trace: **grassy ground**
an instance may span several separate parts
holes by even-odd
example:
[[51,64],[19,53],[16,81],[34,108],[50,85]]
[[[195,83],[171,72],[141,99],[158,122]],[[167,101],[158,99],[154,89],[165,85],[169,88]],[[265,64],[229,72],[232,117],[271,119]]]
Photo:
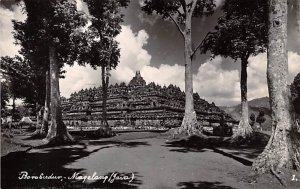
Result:
[[23,142],[20,138],[21,136],[24,137],[28,132],[23,131],[18,129],[5,129],[1,130],[1,157],[6,155],[12,152],[22,151],[26,151],[30,149],[32,144],[32,143],[27,144]]

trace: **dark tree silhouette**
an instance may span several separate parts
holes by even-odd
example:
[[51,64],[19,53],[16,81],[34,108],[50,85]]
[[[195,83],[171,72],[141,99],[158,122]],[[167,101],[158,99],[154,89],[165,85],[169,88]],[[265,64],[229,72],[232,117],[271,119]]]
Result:
[[250,122],[249,122],[252,127],[255,123],[256,121],[256,119],[255,114],[253,113],[251,113],[250,118]]
[[[36,104],[37,124],[36,131],[31,135],[34,137],[45,137],[47,133],[48,129],[48,122],[50,101],[49,94],[50,96],[49,67],[49,50],[42,35],[37,35],[39,28],[44,22],[35,15],[31,13],[27,13],[27,17],[26,22],[21,22],[13,21],[14,27],[14,36],[16,43],[22,47],[19,53],[28,61],[31,70],[32,82],[34,89],[35,93],[34,98],[43,100],[36,100],[36,102],[31,102]],[[40,128],[40,118],[43,111],[43,118],[41,124],[42,125]]]
[[266,118],[264,116],[265,114],[263,110],[261,110],[260,109],[259,114],[257,117],[256,121],[259,125],[262,130],[261,124],[265,122],[266,120]]
[[293,100],[293,104],[295,109],[295,111],[298,117],[300,117],[300,73],[298,73],[294,79],[294,80],[291,85],[291,91]]
[[80,56],[80,61],[90,64],[95,70],[97,67],[101,67],[102,93],[102,123],[104,126],[104,128],[98,128],[104,131],[103,134],[107,136],[114,135],[110,128],[107,121],[107,112],[106,107],[107,95],[107,91],[109,84],[110,70],[115,68],[119,64],[120,50],[118,47],[118,43],[116,42],[115,37],[120,33],[121,29],[120,23],[123,21],[121,12],[121,8],[127,6],[129,1],[127,0],[84,0],[87,4],[91,18],[91,24],[88,29],[87,34],[88,41],[86,46],[83,49]]
[[[49,58],[50,91],[51,91],[50,100],[51,98],[51,124],[46,139],[47,143],[59,144],[65,142],[72,141],[72,138],[67,131],[67,129],[62,120],[59,86],[59,75],[61,67],[65,64],[70,64],[71,66],[78,57],[81,40],[79,29],[86,24],[86,19],[82,13],[77,12],[76,7],[76,2],[72,0],[68,1],[56,0],[39,0],[35,1],[31,0],[25,0],[25,10],[28,16],[25,22],[26,27],[36,28],[32,31],[40,38],[40,42],[44,44]],[[34,23],[29,19],[35,19]],[[27,36],[32,36],[32,34],[28,34]],[[37,43],[35,47],[39,47]]]
[[9,93],[8,82],[4,80],[2,81],[1,82],[1,110],[7,109],[6,108],[6,106],[9,100]]
[[215,56],[220,55],[226,57],[230,57],[236,61],[236,60],[240,59],[241,65],[240,90],[241,88],[241,108],[242,116],[237,130],[232,137],[233,141],[237,142],[249,138],[252,134],[253,130],[249,124],[248,106],[247,93],[247,74],[248,58],[252,55],[256,55],[266,50],[267,42],[267,24],[268,16],[267,1],[253,0],[246,1],[234,0],[227,0],[223,7],[224,15],[218,19],[218,24],[215,28],[214,32],[208,34],[202,46],[202,52],[210,51]]
[[35,70],[35,67],[32,67],[31,62],[25,59],[20,56],[10,57],[6,56],[0,58],[2,73],[7,82],[9,97],[13,99],[13,108],[12,115],[14,118],[15,106],[15,99],[19,98],[23,99],[25,103],[30,104],[35,104],[35,106],[43,102],[44,86],[44,76],[40,74],[36,75],[35,72],[40,69]]

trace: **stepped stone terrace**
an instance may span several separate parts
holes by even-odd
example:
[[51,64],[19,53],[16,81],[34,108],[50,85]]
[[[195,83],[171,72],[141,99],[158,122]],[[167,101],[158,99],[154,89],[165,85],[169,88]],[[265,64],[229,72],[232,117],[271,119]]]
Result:
[[[108,88],[107,107],[107,117],[109,125],[114,128],[141,129],[160,129],[176,127],[180,126],[184,115],[185,93],[178,87],[171,84],[167,87],[158,85],[153,82],[147,84],[138,70],[127,86],[124,82],[118,84],[110,85]],[[97,127],[101,124],[102,112],[102,91],[101,87],[81,90],[72,94],[68,99],[62,97],[63,118],[66,125],[70,127],[89,126]],[[209,103],[203,99],[196,93],[194,95],[194,102],[198,123],[205,127],[216,127],[224,123],[232,127],[236,122],[232,117],[223,111],[213,103]]]

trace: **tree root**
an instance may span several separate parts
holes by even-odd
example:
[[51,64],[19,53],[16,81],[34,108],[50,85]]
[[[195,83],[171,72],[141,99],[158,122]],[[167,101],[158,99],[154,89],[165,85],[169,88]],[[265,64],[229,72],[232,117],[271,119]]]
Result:
[[41,146],[45,147],[52,146],[69,145],[74,144],[76,142],[72,137],[70,138],[66,136],[65,137],[61,136],[55,136],[57,137],[53,137],[49,139],[46,138],[42,141],[45,143]]
[[278,180],[284,187],[287,187],[287,185],[284,180],[280,177],[278,173],[277,174],[273,167],[270,167],[270,171]]
[[104,126],[102,127],[101,127],[95,131],[95,135],[100,138],[105,138],[115,136],[116,134],[110,127]]
[[246,122],[243,120],[241,120],[238,126],[238,128],[236,132],[233,135],[230,140],[230,143],[233,144],[239,145],[242,144],[249,142],[253,134],[253,130],[248,122]]
[[196,114],[195,110],[194,112],[190,114],[186,114],[183,119],[181,126],[181,127],[176,128],[172,129],[169,131],[170,135],[174,138],[182,136],[189,136],[196,135],[201,137],[205,137],[207,136],[202,133],[203,130],[202,127],[198,124]]
[[173,138],[188,136],[194,136],[192,135],[198,136],[202,138],[207,138],[207,136],[202,133],[202,129],[196,129],[198,128],[191,129],[187,129],[182,127],[178,127],[178,128],[171,129],[169,132],[172,137]]
[[27,138],[30,139],[42,139],[46,137],[47,133],[44,133],[39,130],[34,131],[36,132],[31,133],[29,137]]
[[64,134],[57,134],[56,136],[52,136],[48,134],[48,136],[42,141],[44,141],[44,145],[49,146],[56,146],[63,145],[74,144],[75,142],[75,141],[71,135],[66,131]]

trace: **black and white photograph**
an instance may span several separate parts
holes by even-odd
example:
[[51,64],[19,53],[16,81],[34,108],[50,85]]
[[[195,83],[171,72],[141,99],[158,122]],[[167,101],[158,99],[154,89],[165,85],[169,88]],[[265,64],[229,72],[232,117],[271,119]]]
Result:
[[0,0],[0,65],[1,95],[1,189],[58,189],[62,188],[81,189],[275,189],[285,188],[300,189],[300,0]]

